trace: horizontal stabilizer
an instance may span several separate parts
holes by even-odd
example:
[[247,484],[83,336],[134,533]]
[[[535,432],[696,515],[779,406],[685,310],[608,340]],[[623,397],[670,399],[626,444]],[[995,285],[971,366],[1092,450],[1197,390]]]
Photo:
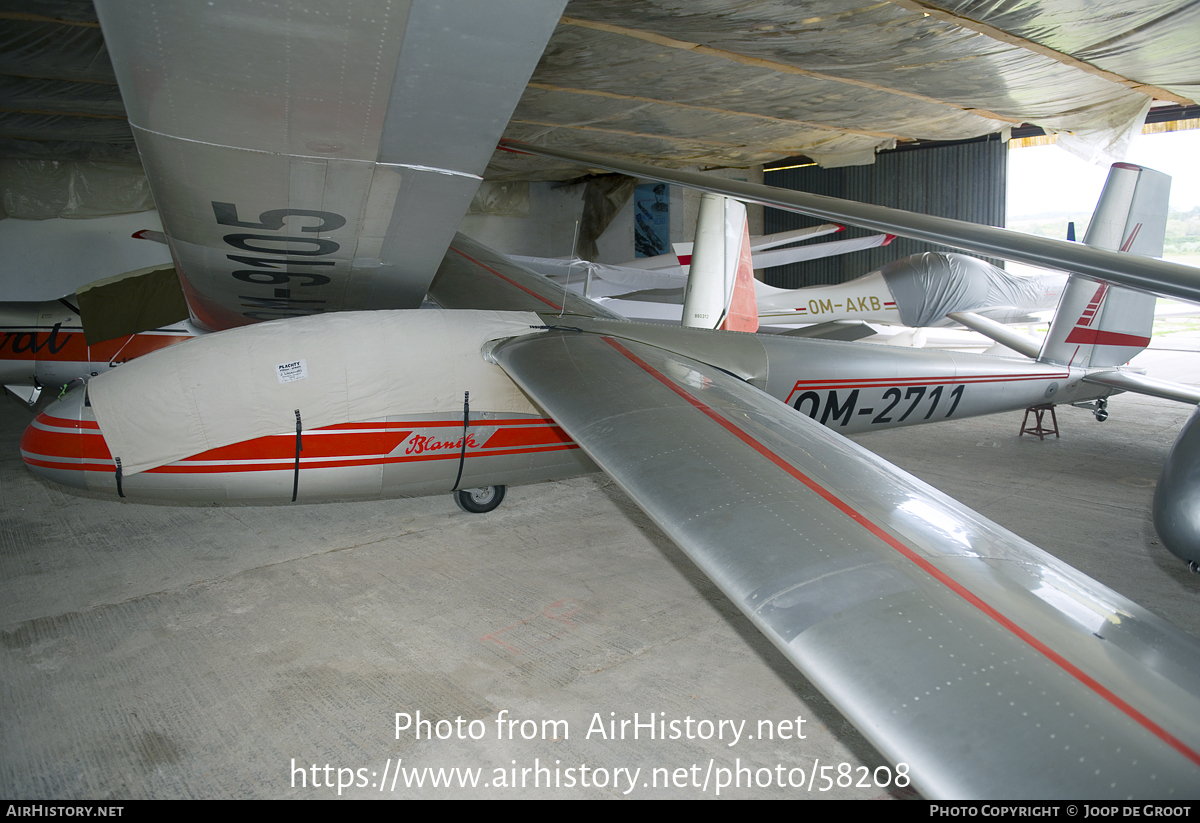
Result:
[[5,385],[4,389],[27,405],[32,409],[36,404],[42,392],[42,387],[31,385]]
[[141,239],[159,243],[165,245],[170,245],[165,233],[160,231],[145,229],[133,233],[131,236],[134,239]]
[[622,294],[613,296],[613,299],[631,301],[635,301],[682,305],[684,301],[685,288],[676,288],[660,289],[656,288]]
[[755,237],[751,241],[751,251],[756,252],[829,234],[843,231],[845,227],[838,224],[823,224],[818,226],[799,229]]
[[565,285],[583,283],[589,276],[603,281],[636,289],[676,288],[681,290],[686,286],[687,275],[683,267],[677,263],[660,269],[646,269],[625,265],[598,263],[577,258],[548,258],[508,255],[508,259],[534,272],[553,279],[557,283]]
[[1032,359],[1037,359],[1041,350],[1042,342],[1018,332],[1003,324],[972,312],[954,312],[946,315],[964,326],[984,335],[1009,348]]
[[870,236],[825,242],[808,245],[753,253],[754,268],[765,268],[830,257],[887,245],[894,236],[885,234],[875,234]]
[[[611,283],[642,289],[685,287],[693,253],[694,243],[677,243],[675,247],[683,250],[674,254],[641,259],[620,265],[566,258],[547,258],[509,255],[510,259],[538,273],[561,282],[579,283],[589,275]],[[850,240],[825,242],[760,252],[755,250],[755,240],[751,240],[753,268],[758,269],[817,259],[885,245],[893,236],[879,234]],[[806,237],[779,240],[762,247],[767,248],[817,236],[808,230],[800,230],[809,233]],[[799,233],[788,232],[765,237],[772,238]]]
[[1084,382],[1096,384],[1155,397],[1191,404],[1200,404],[1200,388],[1194,386],[1155,379],[1144,375],[1122,371],[1108,371],[1088,374],[1083,378]]
[[[750,247],[753,253],[834,233],[843,231],[846,227],[836,224],[824,224],[816,226],[752,237]],[[688,263],[694,250],[694,242],[672,242],[672,249],[677,262]],[[653,258],[639,258],[637,265],[649,264],[653,269],[658,267],[653,261],[660,261],[673,255],[663,255]]]
[[864,321],[854,320],[841,320],[815,324],[780,333],[785,336],[827,340],[852,341],[871,336],[877,333],[873,327]]

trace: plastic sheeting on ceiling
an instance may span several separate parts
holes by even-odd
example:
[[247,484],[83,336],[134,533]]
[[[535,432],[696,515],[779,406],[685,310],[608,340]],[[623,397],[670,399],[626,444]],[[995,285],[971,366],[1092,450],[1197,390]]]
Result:
[[[804,154],[829,167],[870,162],[875,151],[904,139],[964,139],[1027,123],[1074,134],[1077,153],[1121,152],[1120,139],[1139,124],[1152,98],[1184,102],[1199,97],[1200,4],[1192,2],[1145,3],[1123,0],[1100,4],[1083,0],[966,0],[871,2],[864,0],[638,0],[572,0],[507,130],[510,138],[676,165],[749,165]],[[550,162],[497,154],[490,176],[554,176],[571,172]]]
[[[876,150],[905,139],[967,139],[1025,122],[1074,135],[1081,154],[1105,148],[1136,123],[1153,97],[1181,102],[1200,98],[1200,3],[1177,0],[1149,4],[1135,0],[897,0],[688,0],[572,0],[507,129],[507,137],[675,165],[752,165],[802,153],[829,167],[870,162]],[[121,160],[136,156],[91,0],[0,0],[0,157],[45,160]],[[488,179],[549,179],[575,177],[580,170],[549,161],[498,152],[489,168]]]
[[0,0],[0,158],[9,159],[64,161],[137,161],[138,157],[108,54],[91,0]]

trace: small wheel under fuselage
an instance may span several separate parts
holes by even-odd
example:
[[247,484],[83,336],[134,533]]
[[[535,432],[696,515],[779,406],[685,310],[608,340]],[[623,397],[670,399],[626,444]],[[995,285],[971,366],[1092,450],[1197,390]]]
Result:
[[457,490],[453,494],[456,503],[463,510],[470,513],[485,513],[496,509],[504,499],[506,489],[504,485]]

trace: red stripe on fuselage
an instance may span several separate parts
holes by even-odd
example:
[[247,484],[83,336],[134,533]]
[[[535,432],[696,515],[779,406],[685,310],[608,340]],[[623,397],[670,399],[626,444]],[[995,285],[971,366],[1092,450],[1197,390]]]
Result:
[[89,430],[99,430],[98,422],[91,420],[74,420],[56,417],[50,415],[46,412],[41,412],[35,420],[35,423],[43,424],[49,426],[60,428],[82,429]]
[[143,333],[119,337],[89,346],[82,332],[47,331],[32,329],[0,333],[0,360],[15,361],[32,361],[62,363],[96,363],[125,362],[177,343],[192,339],[191,334]]
[[853,379],[797,381],[789,397],[800,391],[886,387],[898,387],[1016,382],[1049,379],[1066,379],[1070,376],[1069,372],[1055,373],[1023,373],[988,375],[954,375],[908,378],[869,378]]
[[[180,462],[147,470],[145,474],[171,474],[200,475],[230,473],[235,474],[253,472],[294,471],[293,458],[272,463],[249,462],[214,465],[195,465],[189,462]],[[459,460],[460,454],[456,449],[430,454],[385,456],[375,455],[354,459],[311,461],[301,458],[300,470],[379,466],[440,460]],[[31,454],[24,454],[24,460],[29,465],[68,471],[113,473],[116,464],[110,459],[104,462],[87,462],[83,460],[69,460],[70,455],[64,455],[62,460],[45,459]],[[580,447],[573,443],[563,444],[559,443],[537,447],[479,451],[467,450],[466,458],[522,455],[576,449]]]
[[534,445],[544,445],[554,443],[573,443],[572,438],[557,426],[551,425],[547,428],[539,427],[509,428],[498,431],[487,441],[488,448],[501,448]]
[[[302,432],[301,469],[364,466],[460,458],[462,420],[388,422],[384,423],[345,423]],[[115,463],[97,424],[92,421],[72,421],[42,413],[27,429],[20,444],[26,462],[35,466],[74,471],[115,471]],[[151,474],[202,474],[288,470],[294,467],[296,442],[294,433],[262,437],[216,448],[147,471]],[[533,417],[474,421],[468,433],[467,457],[525,454],[579,448],[552,421]],[[426,428],[446,432],[435,437],[412,436]],[[482,429],[494,429],[491,436],[477,443],[476,438]]]
[[[412,433],[407,430],[386,433],[376,432],[325,432],[318,429],[302,433],[302,460],[326,457],[352,457],[382,455],[389,454]],[[194,461],[236,461],[281,459],[294,461],[296,446],[295,433],[288,435],[277,435],[258,438],[213,449],[184,459],[183,463]]]

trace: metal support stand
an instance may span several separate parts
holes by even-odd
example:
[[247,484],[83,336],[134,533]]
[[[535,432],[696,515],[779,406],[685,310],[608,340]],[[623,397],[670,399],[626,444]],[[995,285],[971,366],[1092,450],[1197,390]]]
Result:
[[[1025,411],[1025,414],[1019,435],[1022,436],[1027,433],[1036,436],[1041,440],[1052,433],[1058,439],[1059,435],[1054,403],[1028,407]],[[1049,411],[1053,427],[1046,427],[1043,422],[1044,414]],[[1031,412],[1035,415],[1035,425],[1031,427],[1028,423],[1028,419]]]

